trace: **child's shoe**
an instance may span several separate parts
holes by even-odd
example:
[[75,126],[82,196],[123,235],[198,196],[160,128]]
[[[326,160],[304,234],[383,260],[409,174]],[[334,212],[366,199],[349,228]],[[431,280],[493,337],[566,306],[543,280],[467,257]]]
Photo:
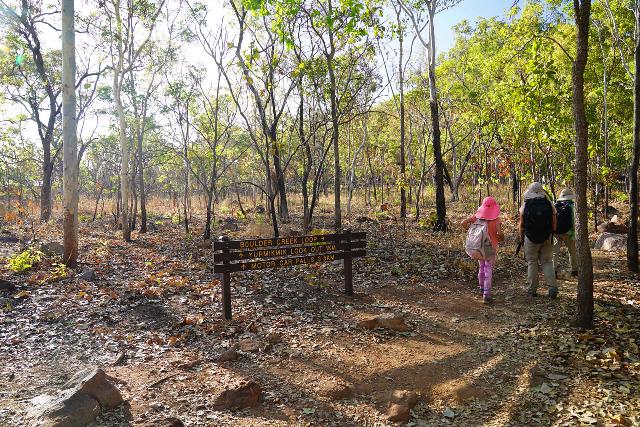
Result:
[[551,288],[548,290],[548,294],[549,298],[554,299],[556,298],[558,294],[558,290],[555,288]]
[[483,295],[484,291],[484,288],[483,287],[479,287],[478,290],[479,294],[482,295]]
[[489,304],[493,302],[493,300],[490,296],[484,295],[483,298],[483,304]]

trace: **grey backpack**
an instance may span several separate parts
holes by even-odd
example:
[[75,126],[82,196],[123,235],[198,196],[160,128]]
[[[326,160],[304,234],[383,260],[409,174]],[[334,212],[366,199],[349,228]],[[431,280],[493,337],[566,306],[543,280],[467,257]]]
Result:
[[478,219],[469,227],[465,243],[465,252],[472,258],[478,260],[484,260],[492,258],[496,253],[489,236],[488,223],[486,220]]

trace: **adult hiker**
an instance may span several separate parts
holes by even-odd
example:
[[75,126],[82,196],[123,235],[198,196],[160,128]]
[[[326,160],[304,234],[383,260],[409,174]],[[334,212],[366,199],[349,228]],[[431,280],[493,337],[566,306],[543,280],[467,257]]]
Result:
[[531,296],[536,296],[539,282],[539,267],[541,267],[547,284],[549,298],[555,298],[558,292],[553,261],[553,234],[556,228],[556,214],[554,204],[547,198],[547,194],[540,182],[533,182],[524,193],[524,202],[519,211],[519,228],[521,241],[524,241],[524,248],[525,256],[528,266],[527,276],[528,292]]
[[493,197],[486,197],[475,214],[464,220],[461,225],[468,231],[465,247],[467,254],[474,259],[478,260],[479,266],[478,278],[480,295],[483,295],[483,304],[491,303],[492,279],[493,269],[495,265],[497,252],[499,243],[504,240],[504,235],[502,231],[499,217],[501,209]]
[[571,275],[576,278],[577,274],[576,252],[574,224],[575,215],[574,204],[575,196],[573,191],[569,188],[564,188],[561,193],[555,204],[555,208],[557,213],[557,224],[555,233],[554,250],[554,264],[557,278],[558,276],[559,265],[558,260],[561,247],[563,244],[567,247],[569,254],[571,269]]

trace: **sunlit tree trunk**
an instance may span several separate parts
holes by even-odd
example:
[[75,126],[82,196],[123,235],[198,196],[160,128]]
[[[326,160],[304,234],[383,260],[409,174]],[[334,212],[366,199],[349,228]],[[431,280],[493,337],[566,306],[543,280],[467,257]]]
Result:
[[63,201],[64,208],[63,229],[63,261],[68,267],[76,266],[78,254],[78,200],[79,196],[78,173],[77,136],[75,81],[76,72],[75,55],[74,0],[63,0],[62,9],[62,41],[63,61],[62,80],[63,114]]
[[593,323],[593,270],[588,229],[588,208],[587,199],[588,173],[588,125],[586,117],[584,93],[584,74],[588,57],[588,42],[591,4],[590,0],[574,0],[575,23],[577,31],[576,44],[576,56],[573,66],[572,74],[575,141],[575,163],[574,176],[576,195],[576,243],[578,267],[578,279],[576,323],[581,327],[590,328]]
[[635,272],[639,272],[638,251],[638,171],[640,160],[640,33],[640,2],[636,1],[634,9],[636,28],[634,52],[635,71],[634,74],[634,115],[633,138],[633,147],[632,162],[629,175],[630,185],[630,193],[629,197],[630,207],[630,225],[628,233],[627,246],[627,265],[630,271]]

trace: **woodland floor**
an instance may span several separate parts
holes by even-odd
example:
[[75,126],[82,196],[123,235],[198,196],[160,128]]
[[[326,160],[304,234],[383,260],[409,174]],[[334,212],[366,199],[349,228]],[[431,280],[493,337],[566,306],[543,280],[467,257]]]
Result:
[[[368,231],[368,257],[354,261],[355,297],[344,295],[340,263],[232,274],[234,320],[227,322],[221,318],[221,289],[212,271],[212,250],[202,246],[200,238],[185,239],[183,229],[167,220],[156,220],[155,231],[134,236],[134,243],[124,244],[110,222],[81,223],[81,263],[96,269],[96,280],[89,282],[75,278],[55,279],[54,259],[43,260],[35,269],[21,275],[11,274],[3,259],[22,249],[24,243],[0,244],[0,276],[19,285],[11,294],[0,294],[12,302],[0,314],[0,426],[22,426],[31,398],[58,387],[83,366],[100,365],[114,378],[128,403],[102,417],[94,424],[102,426],[150,425],[162,417],[176,416],[188,426],[367,426],[393,424],[386,421],[388,394],[395,389],[415,390],[421,395],[408,426],[640,425],[640,294],[639,279],[626,274],[623,254],[595,252],[596,328],[588,332],[573,328],[576,280],[561,281],[559,299],[547,299],[544,284],[537,299],[525,295],[525,260],[514,257],[515,239],[511,237],[501,251],[494,279],[495,302],[487,307],[476,293],[476,266],[462,251],[463,233],[457,229],[445,235],[431,233],[410,222],[404,235],[402,224],[392,221],[351,222],[351,228]],[[212,394],[237,378],[251,378],[261,385],[264,395],[259,407],[237,411],[214,411],[209,403]],[[403,312],[412,331],[403,333],[360,329],[355,323],[363,314]],[[323,397],[323,385],[338,380],[354,385],[354,397],[337,401]],[[239,345],[241,357],[235,362],[218,363],[214,360],[222,351]],[[37,231],[41,240],[49,241],[58,238],[60,225],[53,223]],[[27,237],[27,230],[11,229],[16,235]],[[513,222],[506,220],[507,228],[513,233]],[[454,225],[462,218],[453,214]]]

